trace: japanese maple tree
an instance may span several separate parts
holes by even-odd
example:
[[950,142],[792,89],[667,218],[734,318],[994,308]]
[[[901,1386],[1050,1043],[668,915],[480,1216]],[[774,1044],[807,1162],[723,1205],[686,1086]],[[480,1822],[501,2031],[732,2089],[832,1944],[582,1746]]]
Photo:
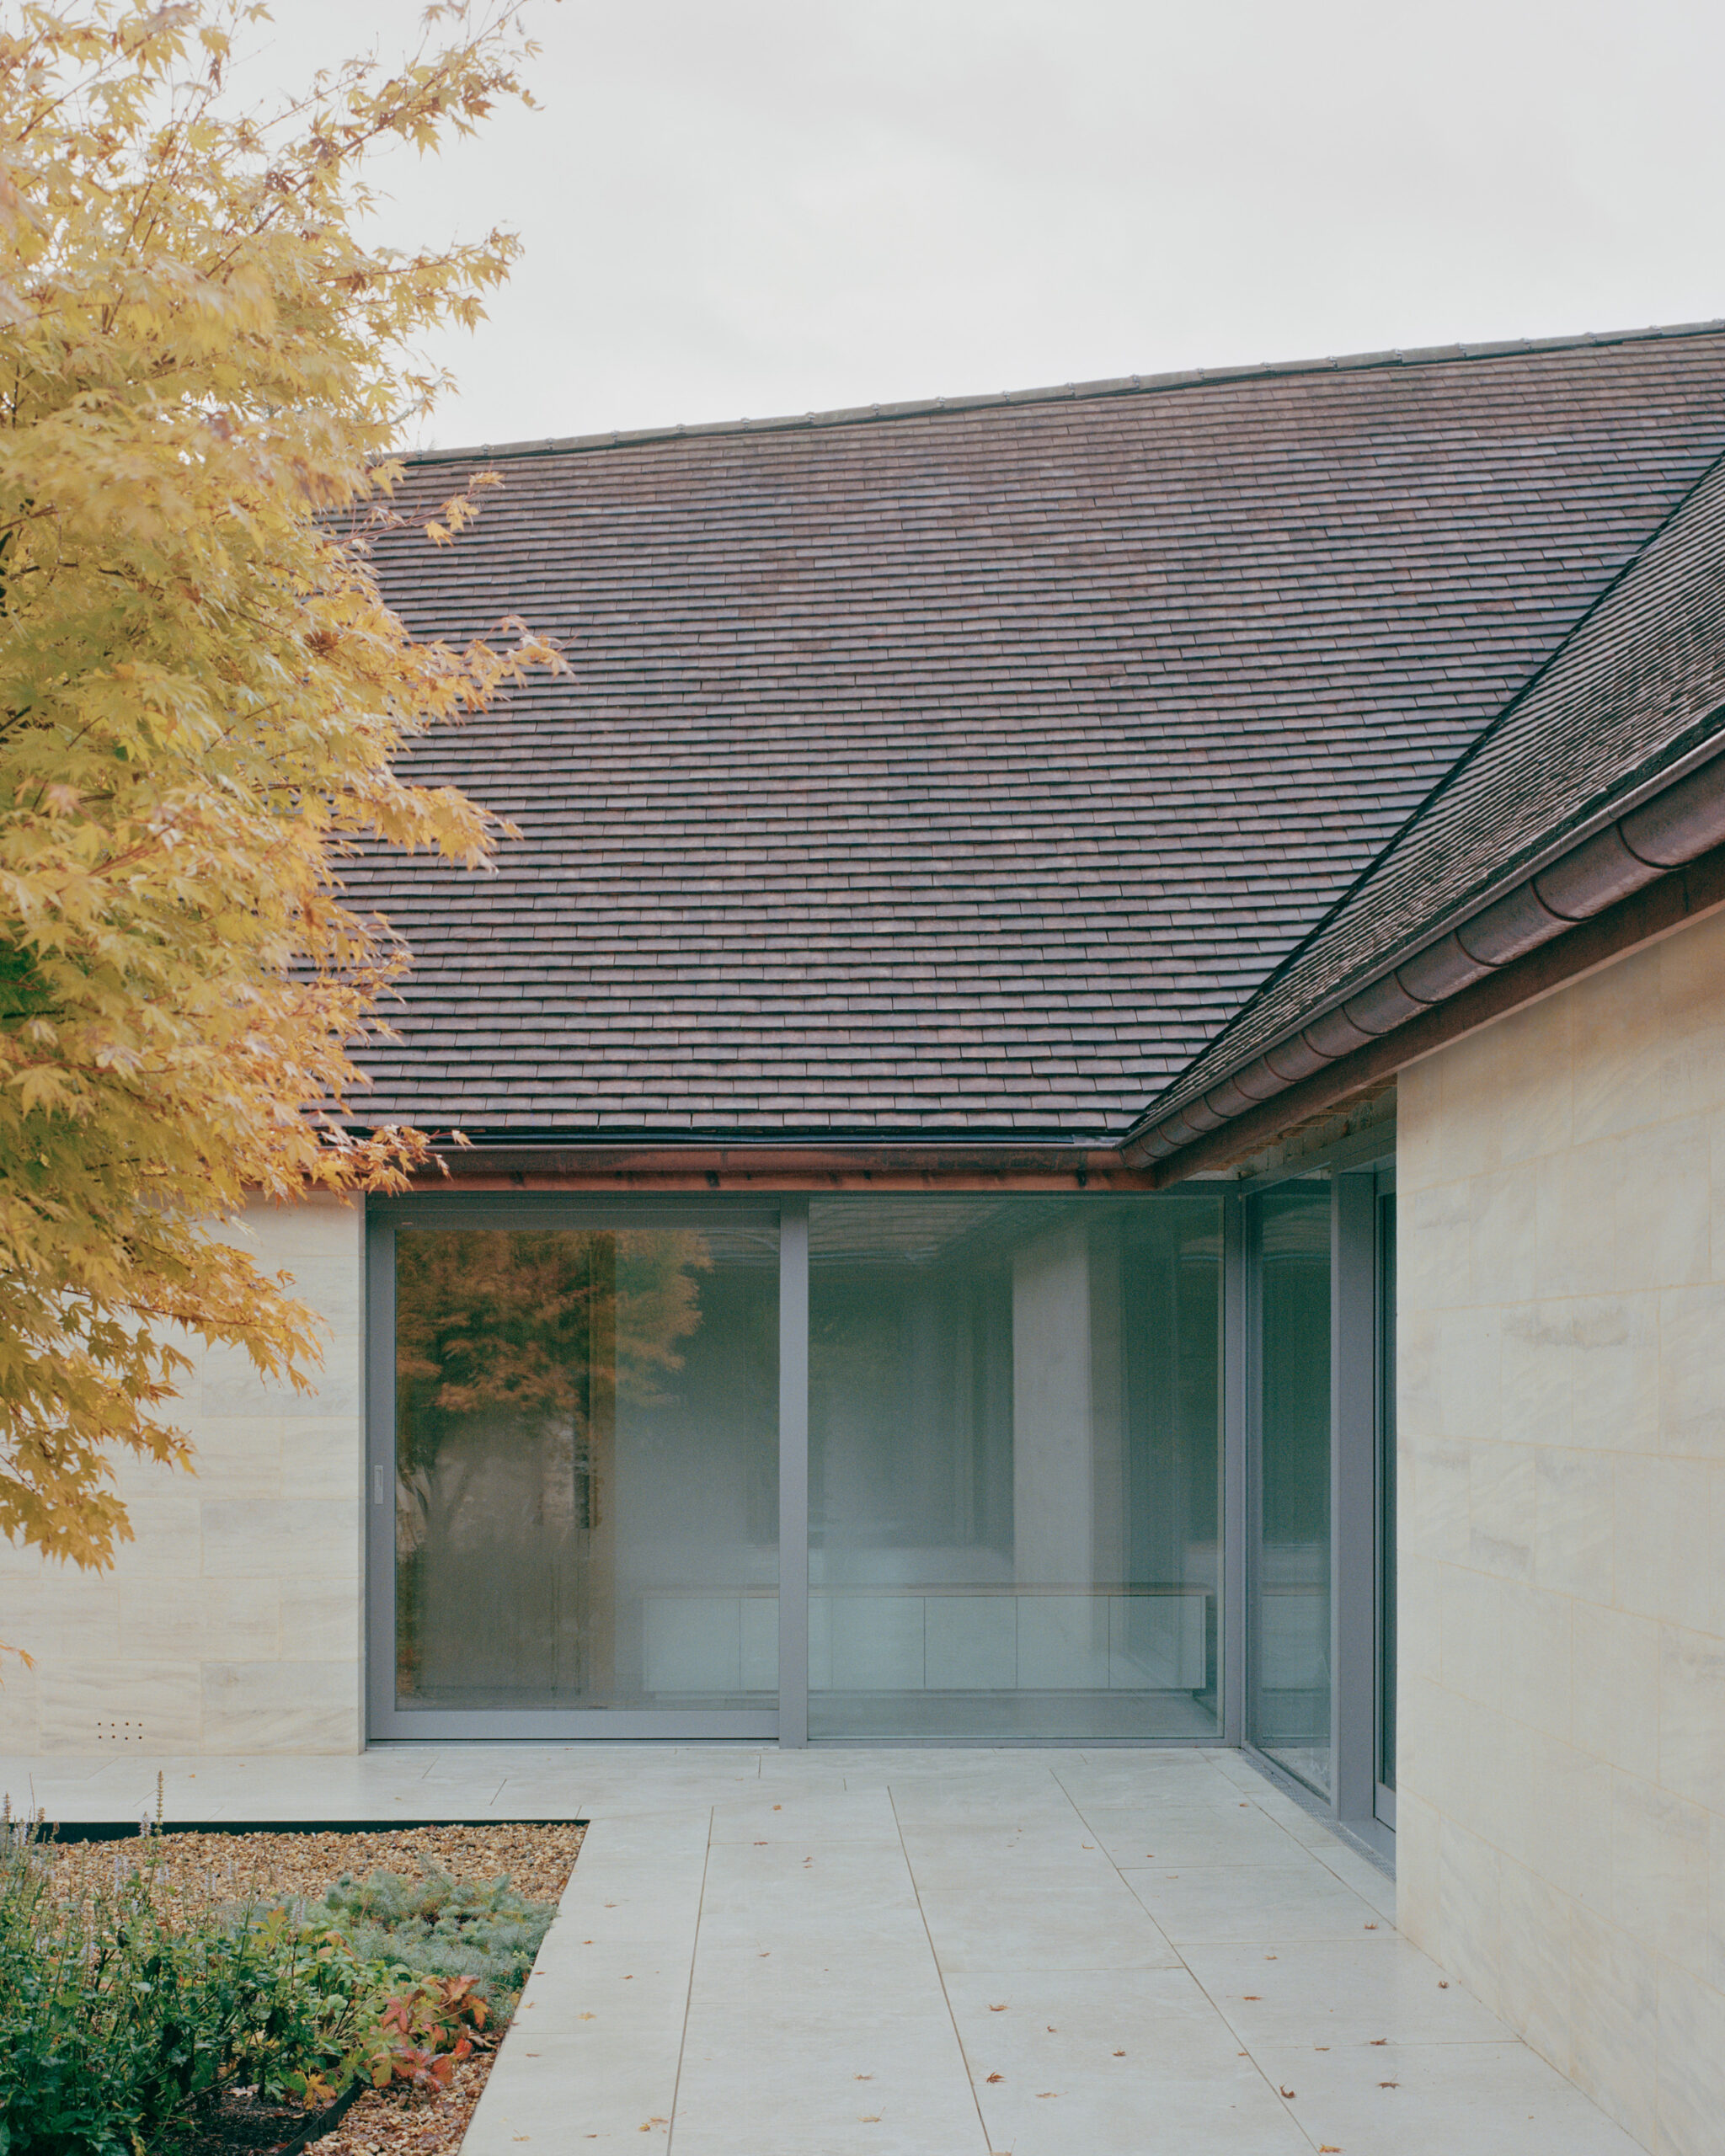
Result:
[[[480,707],[525,666],[559,663],[517,622],[466,650],[416,639],[382,602],[367,562],[367,534],[392,518],[393,449],[444,382],[414,352],[438,324],[473,323],[516,253],[508,233],[424,252],[387,251],[366,238],[377,156],[472,132],[499,100],[530,99],[519,8],[463,0],[428,10],[421,49],[392,68],[363,60],[332,70],[271,112],[236,108],[227,83],[233,51],[264,11],[212,0],[158,7],[88,0],[16,8],[0,61],[0,1529],[56,1557],[99,1566],[130,1531],[113,1469],[123,1454],[184,1463],[174,1396],[195,1343],[238,1345],[265,1374],[304,1385],[318,1353],[313,1315],[251,1258],[233,1225],[248,1198],[395,1187],[427,1150],[424,1135],[393,1128],[355,1137],[356,1062],[401,956],[387,929],[343,905],[342,857],[375,841],[483,865],[496,831],[471,801],[410,784],[398,764],[415,736]],[[451,544],[478,504],[472,482],[426,527],[426,544]]]

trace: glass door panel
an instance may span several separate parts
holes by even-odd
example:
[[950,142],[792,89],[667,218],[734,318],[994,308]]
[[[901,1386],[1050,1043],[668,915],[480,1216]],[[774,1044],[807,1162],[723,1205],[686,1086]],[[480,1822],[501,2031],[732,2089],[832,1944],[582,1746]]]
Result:
[[1202,1737],[1215,1733],[1220,1540],[1219,1357],[1220,1216],[1216,1199],[1001,1198],[987,1196],[826,1198],[810,1204],[809,1458],[809,1728],[813,1736]]
[[714,1710],[775,1708],[777,1686],[777,1235],[770,1225],[497,1228],[403,1225],[395,1232],[394,1704],[397,1710],[537,1714],[547,1710]]
[[1252,1740],[1266,1753],[1322,1795],[1331,1790],[1331,1189],[1327,1181],[1289,1183],[1257,1201],[1258,1264],[1256,1546],[1249,1569],[1252,1607]]

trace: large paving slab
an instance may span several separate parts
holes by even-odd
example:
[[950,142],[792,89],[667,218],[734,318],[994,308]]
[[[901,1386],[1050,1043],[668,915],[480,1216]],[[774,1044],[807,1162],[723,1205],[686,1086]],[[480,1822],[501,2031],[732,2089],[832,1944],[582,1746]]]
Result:
[[480,1745],[382,1748],[354,1758],[0,1758],[0,1793],[66,1822],[136,1818],[155,1805],[158,1772],[169,1819],[587,1818],[585,1848],[465,2143],[463,2156],[552,2156],[660,2148],[680,2156],[1445,2156],[1466,2148],[1505,2156],[1636,2156],[1638,2146],[1394,1929],[1391,1883],[1234,1753],[1202,1751]]

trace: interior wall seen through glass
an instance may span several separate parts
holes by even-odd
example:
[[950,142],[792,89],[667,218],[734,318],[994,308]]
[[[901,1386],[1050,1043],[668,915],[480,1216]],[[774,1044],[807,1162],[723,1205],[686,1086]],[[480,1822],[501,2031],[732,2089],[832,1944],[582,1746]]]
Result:
[[1327,1180],[1285,1184],[1257,1201],[1259,1271],[1258,1548],[1252,1566],[1253,1738],[1261,1748],[1319,1793],[1331,1789],[1331,1267],[1332,1195]]
[[772,1707],[777,1690],[777,1237],[774,1228],[742,1225],[521,1230],[403,1227],[396,1234],[396,1678],[399,1706],[474,1709]]
[[1213,1198],[1063,1200],[981,1195],[818,1199],[810,1205],[810,1524],[809,1728],[813,1736],[1203,1737],[1216,1729],[1220,1566],[1220,1204]]

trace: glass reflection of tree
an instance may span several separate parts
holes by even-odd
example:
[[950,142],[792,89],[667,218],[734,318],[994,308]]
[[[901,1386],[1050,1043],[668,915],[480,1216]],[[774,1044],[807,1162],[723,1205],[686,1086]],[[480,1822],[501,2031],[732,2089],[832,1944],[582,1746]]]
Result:
[[678,1347],[701,1323],[697,1272],[711,1265],[705,1237],[693,1230],[403,1230],[397,1238],[397,1503],[398,1693],[475,1689],[505,1694],[605,1691],[612,1676],[615,1530],[611,1498],[616,1401],[649,1404],[682,1363]]

